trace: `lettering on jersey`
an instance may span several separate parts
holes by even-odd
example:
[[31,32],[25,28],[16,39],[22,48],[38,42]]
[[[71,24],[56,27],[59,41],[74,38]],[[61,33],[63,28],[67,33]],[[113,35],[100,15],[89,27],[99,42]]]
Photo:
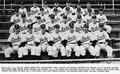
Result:
[[21,38],[19,36],[16,38],[12,38],[11,41],[12,44],[16,43],[21,41]]
[[61,37],[59,35],[57,38],[53,37],[53,41],[56,43],[60,41],[61,41]]
[[91,27],[91,32],[93,32],[97,31],[99,27],[95,26],[97,27]]
[[61,32],[64,32],[69,30],[69,27],[67,26],[65,27],[61,27]]
[[98,36],[97,39],[100,40],[105,39],[105,35],[103,34],[102,36]]
[[22,28],[21,26],[20,31],[23,31],[29,29],[25,26],[23,27]]
[[90,37],[88,36],[86,37],[82,37],[82,42],[90,41]]
[[36,32],[40,31],[41,28],[39,26],[38,28],[34,28],[34,32]]
[[29,37],[26,38],[27,42],[35,41],[34,40],[34,36],[32,34],[32,36],[28,38]]
[[79,27],[77,27],[75,28],[76,32],[79,32],[79,34],[82,30],[83,32],[83,26]]
[[47,42],[47,38],[46,37],[44,38],[40,38],[40,44],[42,44],[46,42]]
[[68,35],[67,40],[69,42],[70,42],[76,39],[76,37],[75,36],[69,37]]

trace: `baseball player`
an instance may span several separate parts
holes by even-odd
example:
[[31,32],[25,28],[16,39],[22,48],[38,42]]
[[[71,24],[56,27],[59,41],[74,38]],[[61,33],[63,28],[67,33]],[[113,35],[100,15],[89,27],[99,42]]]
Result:
[[76,32],[80,33],[84,30],[83,29],[85,23],[82,21],[82,15],[77,15],[76,23],[74,24],[75,30]]
[[22,8],[19,8],[19,13],[22,14],[24,13],[25,15],[27,13],[27,9],[24,7],[24,3],[22,1],[20,7]]
[[97,30],[98,32],[99,27],[99,23],[97,22],[97,18],[94,14],[94,16],[92,16],[92,21],[89,25],[89,30],[94,34]]
[[51,56],[56,58],[57,56],[58,58],[58,51],[60,50],[61,44],[60,30],[58,29],[60,28],[59,24],[57,24],[53,27],[55,27],[55,33],[54,31],[51,35],[53,40],[48,42],[49,45],[47,49],[49,53],[50,56],[51,54]]
[[10,58],[10,54],[14,52],[15,51],[17,51],[18,55],[18,58],[22,58],[23,54],[22,56],[22,50],[19,49],[22,44],[23,41],[24,43],[24,39],[26,38],[22,39],[20,34],[19,33],[19,25],[15,25],[14,29],[15,27],[15,32],[10,34],[9,38],[8,39],[10,46],[9,48],[5,49],[5,56],[6,58]]
[[[29,24],[28,26],[28,30],[27,34],[23,35],[26,37],[26,42],[25,46],[20,49],[23,51],[23,55],[26,56],[24,55],[28,55],[28,50],[32,51],[31,52],[31,55],[34,56],[36,55],[36,48],[34,40],[35,42],[35,36],[33,32],[32,31],[32,24]],[[31,56],[31,58],[32,58],[32,57]]]
[[94,15],[95,13],[94,9],[90,7],[92,6],[91,5],[88,1],[87,6],[87,8],[85,10],[85,14],[88,15],[89,14],[89,10],[91,10],[91,14]]
[[47,25],[43,24],[39,27],[41,27],[41,33],[36,36],[35,37],[35,42],[37,46],[36,49],[36,56],[40,56],[41,55],[41,51],[44,52],[48,51],[47,50],[48,45],[48,41],[52,40],[52,38],[49,33],[49,36],[48,33],[46,31],[46,26]]
[[92,22],[92,18],[93,14],[92,13],[92,9],[88,9],[88,14],[86,15],[85,16],[83,20],[84,21],[89,24],[90,23]]
[[56,6],[52,8],[52,9],[53,12],[51,12],[57,16],[60,16],[62,13],[62,9],[63,8],[59,7],[59,3],[55,2],[54,5]]
[[99,8],[99,14],[97,16],[97,21],[100,23],[105,23],[105,26],[104,26],[106,29],[108,33],[110,33],[112,29],[113,28],[109,25],[107,25],[108,20],[107,19],[106,15],[104,14],[103,13],[103,8]]
[[85,11],[84,10],[81,6],[80,2],[78,2],[77,7],[75,10],[76,15],[81,14],[81,15],[85,15]]
[[13,15],[12,16],[10,20],[11,24],[19,23],[21,19],[21,17],[17,9],[15,9],[15,14]]
[[100,50],[102,49],[106,51],[107,51],[107,57],[110,58],[112,57],[113,50],[108,44],[108,43],[110,39],[110,38],[106,31],[104,31],[104,24],[100,24],[99,26],[100,26],[99,30],[95,33],[95,38],[96,36],[97,43],[95,47],[96,51],[96,56],[99,56],[100,54]]
[[31,13],[29,8],[26,15],[26,19],[28,23],[32,23],[36,21],[36,19],[34,15],[31,14],[33,13]]
[[20,27],[20,33],[25,34],[27,33],[28,27],[27,27],[29,23],[27,22],[26,18],[26,14],[21,14],[21,18],[22,18],[21,22],[18,23]]
[[60,19],[62,19],[58,17],[53,14],[51,14],[50,17],[50,21],[47,25],[47,31],[48,29],[50,34],[51,33],[56,29],[54,27],[55,25],[60,23]]
[[69,30],[69,23],[73,20],[66,15],[64,15],[60,25],[60,29],[61,33],[63,33]]
[[37,4],[34,0],[33,7],[30,8],[32,9],[30,9],[33,15],[37,13],[40,13],[40,9],[41,8],[37,7]]
[[74,12],[74,8],[70,6],[70,3],[68,2],[66,2],[66,7],[63,8],[63,13],[67,15],[68,15]]
[[96,52],[95,54],[95,48],[91,45],[93,45],[93,41],[95,41],[95,39],[92,33],[90,31],[89,33],[89,29],[88,31],[89,27],[86,23],[84,26],[84,30],[81,34],[80,32],[79,35],[75,36],[78,38],[76,38],[78,42],[79,40],[78,45],[76,48],[75,46],[75,54],[78,58],[81,54],[81,56],[85,56],[86,54],[86,50],[88,50],[92,56],[95,56]]

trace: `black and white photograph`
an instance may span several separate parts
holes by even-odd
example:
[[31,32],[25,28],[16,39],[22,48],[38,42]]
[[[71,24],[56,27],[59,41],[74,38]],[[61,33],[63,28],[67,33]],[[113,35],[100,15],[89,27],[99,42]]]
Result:
[[105,64],[109,65],[113,64],[120,65],[120,0],[0,0],[0,64],[54,64],[61,64],[65,65],[74,64],[100,64],[104,65]]

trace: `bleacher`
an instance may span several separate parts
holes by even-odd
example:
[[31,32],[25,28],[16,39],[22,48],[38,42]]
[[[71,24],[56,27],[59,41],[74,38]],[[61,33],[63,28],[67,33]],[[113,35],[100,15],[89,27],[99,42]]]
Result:
[[[120,50],[120,28],[119,30],[120,26],[120,14],[119,16],[120,12],[120,0],[80,0],[83,8],[86,8],[86,4],[88,1],[92,4],[92,8],[96,9],[95,10],[96,15],[98,13],[98,9],[100,6],[104,7],[104,14],[106,14],[109,21],[108,20],[108,25],[109,25],[113,28],[111,34],[111,38],[113,39],[113,43],[111,45],[114,49],[115,52],[120,53],[119,50],[120,52],[119,48]],[[7,39],[9,35],[9,30],[10,26],[11,26],[9,21],[11,17],[14,13],[14,8],[20,8],[20,4],[21,0],[5,0],[5,2],[2,0],[0,0],[0,54],[4,53],[4,49],[8,47],[7,43]],[[26,8],[28,8],[32,7],[33,0],[23,0]],[[60,4],[61,7],[64,7],[66,2],[66,0],[58,0]],[[48,2],[48,7],[49,5],[52,9],[54,1],[55,0],[47,0]],[[77,5],[75,5],[77,2],[77,0],[68,0],[73,3],[71,4],[75,6]],[[41,7],[42,0],[37,0],[38,6]]]

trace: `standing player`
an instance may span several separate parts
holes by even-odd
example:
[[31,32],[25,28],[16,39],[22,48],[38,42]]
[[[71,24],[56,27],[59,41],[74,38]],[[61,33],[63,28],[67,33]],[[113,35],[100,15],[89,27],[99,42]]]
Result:
[[88,50],[92,56],[95,56],[95,48],[91,45],[95,45],[92,43],[96,40],[95,39],[92,33],[90,32],[89,32],[88,28],[89,30],[89,26],[85,24],[84,26],[84,30],[81,34],[80,32],[79,35],[77,37],[77,41],[79,41],[79,45],[78,43],[79,46],[75,47],[75,54],[78,58],[80,55],[85,56],[86,54],[86,50]]
[[30,9],[32,13],[32,15],[39,13],[40,13],[40,9],[41,8],[37,7],[37,4],[34,0],[33,7],[30,8],[32,9]]
[[108,20],[107,19],[106,15],[104,14],[103,13],[103,8],[99,8],[99,14],[97,16],[97,21],[100,23],[104,23],[105,24],[104,28],[105,27],[108,33],[110,33],[112,29],[111,26],[107,25]]
[[80,2],[78,2],[77,7],[75,10],[76,15],[80,14],[84,16],[85,15],[85,11],[84,10],[81,6]]
[[53,4],[56,6],[54,8],[53,6],[52,13],[56,16],[60,16],[62,13],[62,9],[63,8],[59,7],[59,3],[57,2]]
[[22,58],[22,50],[19,49],[19,47],[21,44],[21,42],[24,42],[22,38],[20,37],[21,35],[19,33],[19,25],[15,25],[14,29],[15,27],[15,32],[10,34],[9,38],[8,39],[10,46],[9,48],[5,49],[5,56],[6,58],[10,58],[10,54],[14,52],[15,51],[17,51],[18,55],[18,58]]
[[85,10],[85,14],[88,15],[89,14],[89,10],[91,10],[91,14],[94,15],[95,13],[94,9],[90,7],[92,6],[91,5],[88,1],[87,6],[87,8]]
[[112,57],[113,50],[108,44],[109,39],[110,40],[109,36],[105,30],[104,32],[104,25],[102,24],[98,25],[101,27],[99,29],[95,34],[97,42],[97,45],[95,46],[96,52],[96,56],[99,56],[100,54],[100,50],[102,49],[106,51],[107,51],[107,57],[110,58]]
[[24,7],[24,3],[22,1],[20,7],[22,8],[19,8],[19,13],[22,14],[24,13],[25,15],[27,13],[27,9]]

